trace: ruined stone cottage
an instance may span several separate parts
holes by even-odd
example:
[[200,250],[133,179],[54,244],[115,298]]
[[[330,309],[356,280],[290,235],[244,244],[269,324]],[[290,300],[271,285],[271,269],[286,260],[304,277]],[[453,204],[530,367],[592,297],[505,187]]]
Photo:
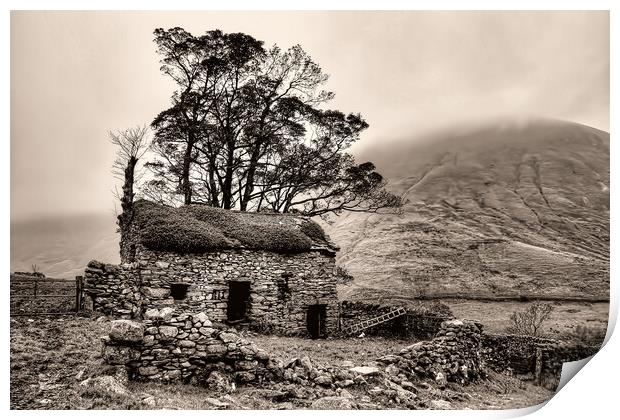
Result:
[[264,331],[280,334],[323,337],[336,331],[338,324],[338,304],[336,288],[335,259],[336,246],[332,244],[319,225],[308,218],[296,215],[231,211],[200,205],[191,205],[174,208],[142,200],[135,203],[131,224],[121,237],[121,265],[112,265],[91,261],[85,271],[85,291],[92,301],[93,309],[124,318],[142,318],[151,310],[166,306],[194,312],[204,312],[213,321],[235,325],[240,324]]

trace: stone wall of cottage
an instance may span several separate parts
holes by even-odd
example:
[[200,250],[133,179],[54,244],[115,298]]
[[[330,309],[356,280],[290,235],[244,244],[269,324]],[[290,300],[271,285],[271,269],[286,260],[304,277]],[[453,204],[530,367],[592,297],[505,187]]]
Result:
[[114,318],[128,319],[140,317],[142,313],[142,294],[140,288],[139,272],[136,265],[127,264],[115,265],[102,263],[94,260],[89,262],[85,270],[84,278],[85,304],[86,309],[93,310],[116,317]]
[[[325,305],[325,332],[332,335],[338,328],[338,306],[334,257],[318,251],[290,254],[240,249],[233,249],[201,254],[182,254],[149,250],[137,244],[135,263],[116,266],[91,262],[85,272],[85,291],[92,300],[94,309],[126,318],[139,317],[148,309],[173,305],[186,311],[203,312],[213,321],[223,322],[227,320],[229,282],[249,282],[250,291],[247,312],[247,319],[251,327],[268,332],[291,335],[307,335],[307,308],[312,305]],[[174,300],[170,290],[176,285],[187,285],[186,297],[181,300]]]

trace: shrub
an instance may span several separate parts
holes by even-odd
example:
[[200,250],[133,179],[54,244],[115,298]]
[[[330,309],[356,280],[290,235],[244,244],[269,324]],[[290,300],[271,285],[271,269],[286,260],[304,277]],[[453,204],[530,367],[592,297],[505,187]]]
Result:
[[552,305],[545,303],[535,302],[522,312],[516,311],[510,316],[511,325],[507,328],[507,332],[513,334],[535,336],[533,337],[541,336],[543,324],[550,316],[554,308]]
[[355,280],[354,279],[354,278],[346,268],[341,266],[336,266],[336,275],[339,279],[337,280],[339,284],[346,284],[350,283]]
[[590,346],[600,346],[603,342],[607,331],[605,327],[599,326],[589,326],[581,324],[575,327],[575,329],[565,332],[560,336],[563,340],[579,344]]
[[300,229],[303,234],[312,239],[318,241],[325,241],[326,235],[322,227],[318,224],[312,221],[308,220],[303,220],[300,225]]

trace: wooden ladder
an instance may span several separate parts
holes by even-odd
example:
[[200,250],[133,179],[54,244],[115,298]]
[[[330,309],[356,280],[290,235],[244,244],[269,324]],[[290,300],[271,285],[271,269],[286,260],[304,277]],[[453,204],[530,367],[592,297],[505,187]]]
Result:
[[344,335],[351,335],[392,320],[397,318],[406,314],[406,310],[402,307],[399,307],[389,312],[374,318],[364,321],[345,327],[342,331]]

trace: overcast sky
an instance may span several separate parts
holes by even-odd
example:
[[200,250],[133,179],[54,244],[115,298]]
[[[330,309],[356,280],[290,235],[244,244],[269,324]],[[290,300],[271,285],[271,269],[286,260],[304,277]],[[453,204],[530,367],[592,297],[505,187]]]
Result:
[[107,212],[114,208],[112,191],[115,182],[110,173],[115,151],[108,141],[107,131],[151,122],[154,116],[168,105],[174,86],[160,71],[152,35],[154,28],[180,26],[195,34],[218,28],[228,32],[245,32],[267,43],[287,47],[299,42],[331,77],[327,87],[337,94],[330,107],[347,112],[360,112],[370,124],[359,145],[415,137],[426,131],[473,120],[525,115],[559,118],[609,131],[609,21],[607,12],[120,12],[11,12],[11,220],[59,214]]

